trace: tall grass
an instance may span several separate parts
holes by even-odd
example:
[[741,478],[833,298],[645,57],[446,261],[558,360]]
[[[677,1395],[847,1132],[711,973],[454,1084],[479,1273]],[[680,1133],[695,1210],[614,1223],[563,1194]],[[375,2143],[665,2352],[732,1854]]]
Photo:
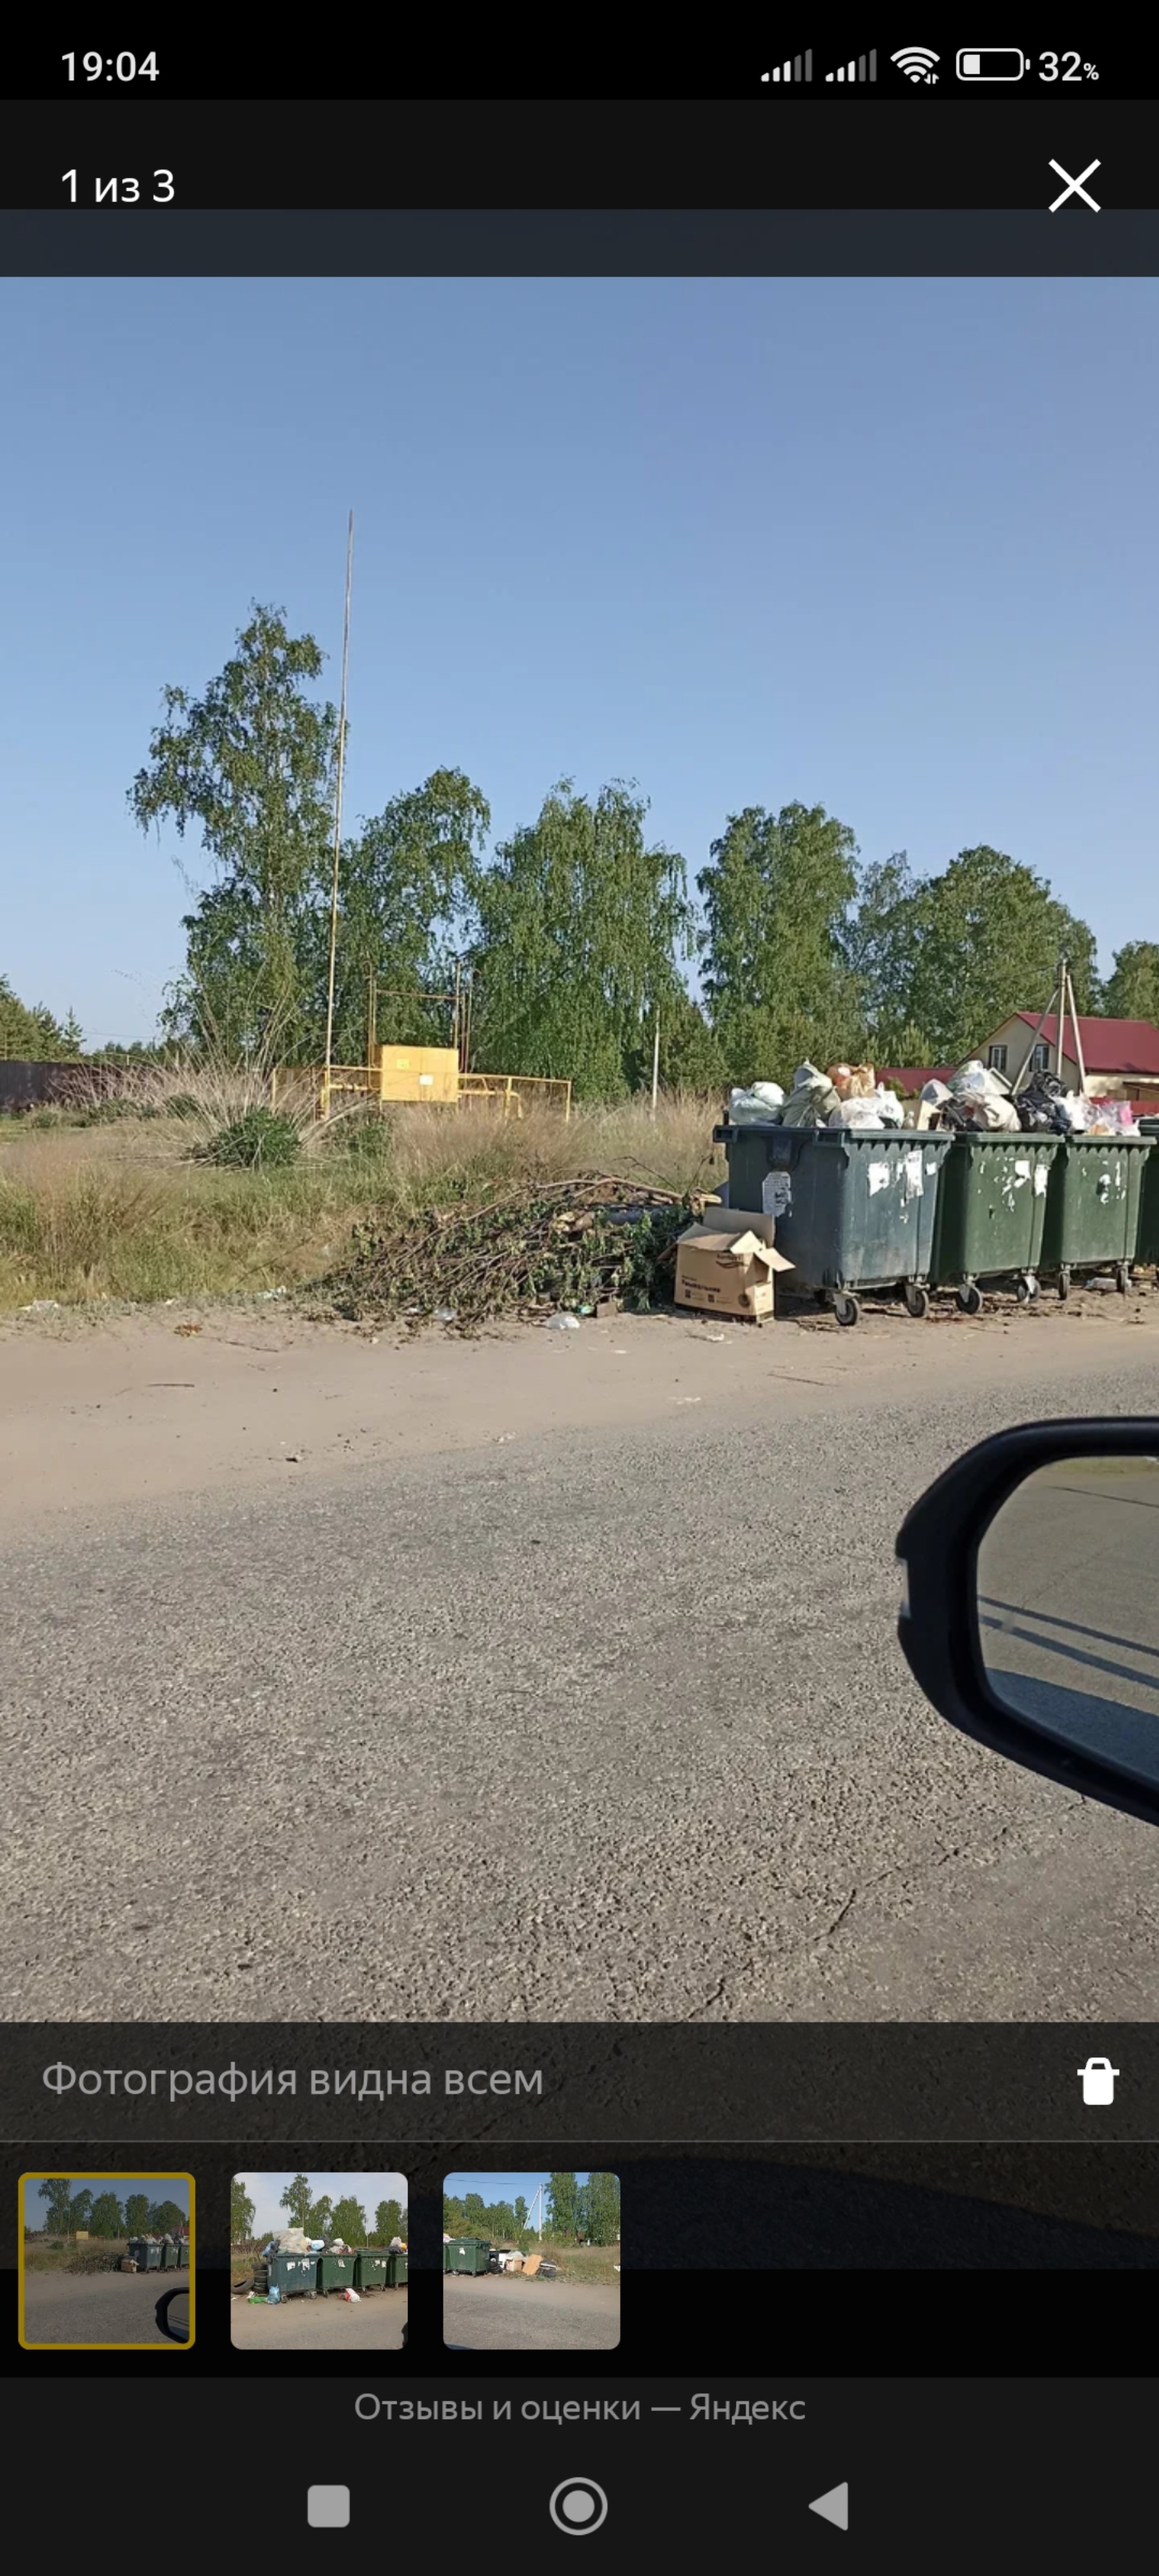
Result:
[[48,1299],[75,1306],[244,1294],[304,1284],[340,1259],[354,1224],[371,1209],[403,1215],[430,1207],[483,1203],[490,1195],[593,1172],[681,1192],[716,1186],[724,1161],[710,1139],[718,1103],[692,1096],[662,1096],[654,1123],[647,1102],[577,1109],[569,1124],[540,1109],[504,1123],[492,1110],[408,1108],[342,1113],[323,1128],[315,1123],[307,1093],[293,1113],[302,1121],[303,1158],[288,1170],[216,1170],[193,1159],[196,1142],[256,1101],[239,1074],[228,1091],[212,1069],[197,1082],[187,1071],[143,1067],[140,1098],[161,1106],[184,1091],[197,1101],[184,1117],[123,1120],[80,1133],[73,1127],[28,1133],[28,1122],[0,1121],[0,1313]]

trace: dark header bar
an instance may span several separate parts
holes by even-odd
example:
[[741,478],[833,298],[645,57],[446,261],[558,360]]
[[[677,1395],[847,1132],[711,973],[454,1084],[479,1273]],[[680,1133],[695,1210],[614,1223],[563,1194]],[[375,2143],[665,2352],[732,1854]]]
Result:
[[[980,126],[971,106],[957,102],[929,120],[894,100],[867,126],[847,100],[815,118],[782,120],[757,101],[730,105],[544,103],[520,106],[377,102],[201,106],[120,102],[95,116],[81,103],[0,108],[0,203],[11,209],[99,210],[113,226],[147,209],[246,210],[508,209],[713,210],[872,208],[1046,210],[1063,189],[1054,164],[1077,176],[1097,168],[1090,192],[1100,209],[1146,209],[1156,204],[1155,110],[1107,102],[1093,93],[1031,103],[1025,115]],[[1074,194],[1057,217],[1059,230],[1093,221],[1088,201]]]
[[1061,224],[1046,212],[766,211],[528,212],[193,212],[138,209],[119,223],[108,209],[70,212],[0,211],[0,275],[51,277],[193,277],[382,278],[806,277],[1153,276],[1159,272],[1159,211],[1102,214],[1101,220]]
[[[617,2138],[624,2143],[722,2145],[806,2141],[1159,2141],[1159,2029],[1153,2026],[667,2025],[83,2025],[11,2028],[0,2073],[0,2137],[16,2145],[71,2138],[205,2141],[387,2137],[400,2148],[409,2142]],[[1079,2072],[1095,2059],[1110,2073],[1091,2089]]]
[[[153,36],[145,29],[127,42],[121,25],[101,42],[87,28],[78,42],[45,39],[38,29],[5,32],[6,95],[30,100],[81,96],[90,101],[125,95],[167,100],[282,99],[532,100],[542,97],[545,65],[540,48],[498,30],[448,43],[441,27],[369,28],[355,39],[344,22],[328,45],[324,26],[307,43],[290,37],[286,20],[275,20],[264,30],[233,27],[210,36],[192,25]],[[860,32],[855,51],[827,36],[820,23],[795,27],[791,44],[707,36],[684,48],[666,38],[637,54],[645,73],[626,74],[619,47],[585,44],[582,65],[560,94],[578,99],[715,100],[762,98],[778,111],[790,101],[909,99],[919,113],[954,97],[1014,99],[1093,88],[1112,98],[1139,99],[1156,95],[1159,46],[1092,30],[1089,43],[1072,48],[962,48],[960,24],[939,42],[905,45],[905,26]]]

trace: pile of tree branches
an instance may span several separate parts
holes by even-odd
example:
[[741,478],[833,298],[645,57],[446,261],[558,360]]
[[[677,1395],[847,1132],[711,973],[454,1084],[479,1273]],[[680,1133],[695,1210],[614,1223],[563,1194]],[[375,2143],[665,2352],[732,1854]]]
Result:
[[358,1228],[349,1265],[321,1284],[329,1312],[359,1322],[400,1322],[412,1331],[437,1318],[464,1336],[504,1319],[544,1320],[554,1312],[592,1314],[609,1302],[639,1313],[671,1299],[675,1239],[699,1213],[703,1201],[613,1178],[586,1176],[558,1185],[510,1193],[470,1209],[432,1210],[409,1220]]

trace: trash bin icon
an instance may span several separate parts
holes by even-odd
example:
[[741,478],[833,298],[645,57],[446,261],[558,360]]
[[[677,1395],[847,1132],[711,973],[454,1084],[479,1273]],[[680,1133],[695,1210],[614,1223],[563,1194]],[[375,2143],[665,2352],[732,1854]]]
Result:
[[1077,2072],[1082,2083],[1084,2106],[1106,2106],[1113,2103],[1115,2082],[1120,2070],[1113,2068],[1107,2058],[1091,2057]]

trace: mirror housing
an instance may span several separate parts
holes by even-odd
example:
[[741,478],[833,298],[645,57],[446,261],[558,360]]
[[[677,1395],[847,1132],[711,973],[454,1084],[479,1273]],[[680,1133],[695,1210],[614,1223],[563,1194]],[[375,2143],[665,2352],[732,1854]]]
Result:
[[996,1699],[988,1677],[978,1618],[978,1556],[982,1539],[1002,1507],[1033,1472],[1087,1459],[1154,1460],[1159,1449],[1159,1419],[1118,1417],[1037,1423],[995,1435],[969,1451],[934,1483],[907,1516],[896,1543],[907,1586],[897,1634],[908,1664],[925,1696],[946,1721],[984,1747],[1077,1794],[1159,1826],[1159,1786],[1149,1787],[1091,1751],[1070,1748]]

